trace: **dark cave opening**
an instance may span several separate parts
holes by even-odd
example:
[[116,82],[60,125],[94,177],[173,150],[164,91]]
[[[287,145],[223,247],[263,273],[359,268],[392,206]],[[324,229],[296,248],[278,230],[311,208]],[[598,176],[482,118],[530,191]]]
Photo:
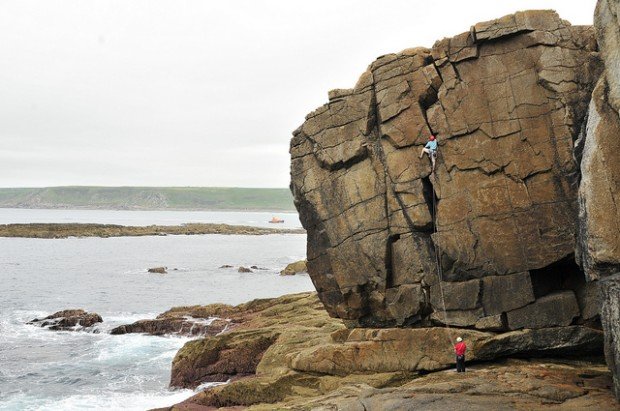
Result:
[[586,282],[584,273],[574,260],[574,255],[570,255],[548,266],[538,269],[530,270],[530,276],[535,298],[539,298],[556,291],[571,290],[576,292],[585,286]]

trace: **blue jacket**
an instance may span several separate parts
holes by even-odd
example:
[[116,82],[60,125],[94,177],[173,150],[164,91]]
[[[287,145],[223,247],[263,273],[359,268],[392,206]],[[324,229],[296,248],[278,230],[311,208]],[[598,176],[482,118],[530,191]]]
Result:
[[425,148],[428,148],[432,150],[437,150],[438,145],[437,140],[432,140],[434,141],[428,141],[426,145],[425,144]]

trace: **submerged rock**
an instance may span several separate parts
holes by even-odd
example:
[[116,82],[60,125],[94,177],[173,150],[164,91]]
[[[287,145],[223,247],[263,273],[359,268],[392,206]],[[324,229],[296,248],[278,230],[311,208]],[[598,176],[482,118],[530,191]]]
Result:
[[154,268],[149,268],[148,271],[150,273],[156,273],[163,274],[167,273],[167,267],[152,267]]
[[280,273],[280,275],[294,275],[307,272],[306,260],[299,260],[301,261],[294,262],[287,265]]
[[81,309],[66,309],[68,310],[59,311],[44,318],[32,320],[27,323],[46,328],[50,330],[59,330],[70,331],[81,330],[93,327],[95,324],[103,322],[103,320],[101,316],[95,313],[89,313]]
[[238,272],[241,273],[249,273],[254,272],[251,269],[243,266],[241,266],[238,268]]
[[[572,26],[552,11],[526,11],[474,25],[468,32],[437,42],[431,49],[415,48],[377,58],[352,89],[330,91],[329,102],[308,115],[291,140],[291,187],[302,222],[308,233],[308,271],[329,314],[346,320],[348,326],[386,327],[443,322],[474,327],[477,320],[521,309],[544,295],[530,279],[531,275],[555,277],[550,267],[574,253],[576,224],[578,168],[572,156],[573,140],[577,138],[593,89],[601,70],[593,27]],[[438,167],[433,175],[427,158],[417,157],[431,134],[439,140]],[[441,278],[446,284],[450,315],[444,316],[436,288],[439,282],[438,261],[441,266]],[[566,272],[547,293],[563,291],[561,283]]]

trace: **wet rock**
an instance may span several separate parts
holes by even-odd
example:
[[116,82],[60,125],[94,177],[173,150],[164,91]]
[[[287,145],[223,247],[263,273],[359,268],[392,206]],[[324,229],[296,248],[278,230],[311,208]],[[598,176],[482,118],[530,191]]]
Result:
[[605,333],[605,357],[608,365],[613,374],[614,388],[615,397],[620,400],[620,274],[615,274],[602,281],[601,288],[603,299],[601,314],[602,323]]
[[148,334],[156,336],[170,335],[203,336],[217,335],[229,326],[229,321],[217,318],[206,319],[198,319],[190,317],[184,317],[182,318],[167,318],[147,320],[140,320],[131,324],[123,325],[116,327],[110,331],[110,334],[117,335],[132,333],[137,333]]
[[[458,311],[484,309],[483,318],[526,306],[535,299],[528,272],[551,265],[574,253],[578,170],[572,155],[573,141],[577,136],[601,68],[593,28],[570,25],[551,11],[527,11],[475,25],[469,32],[437,42],[431,49],[413,48],[380,57],[370,65],[353,89],[332,91],[329,103],[309,114],[291,138],[291,187],[302,222],[308,233],[308,271],[330,315],[344,319],[348,326],[390,327],[396,324],[424,324],[434,312],[439,312],[434,286],[438,283],[437,260],[441,263],[442,280],[452,283],[475,281],[452,289],[457,297],[448,301]],[[430,135],[437,135],[440,145],[437,171],[431,176],[429,159],[417,156]],[[431,305],[396,297],[404,286],[431,287]],[[474,292],[478,278],[483,282],[480,302]]]
[[294,262],[287,265],[280,273],[280,275],[293,275],[307,272],[307,269],[306,260],[299,260],[301,261]]
[[86,329],[91,327],[98,323],[104,322],[101,316],[95,313],[89,313],[81,309],[69,309],[67,310],[59,311],[44,318],[31,320],[27,323],[54,330],[59,330],[70,331]]
[[551,294],[538,299],[533,303],[521,308],[506,313],[508,328],[513,330],[525,328],[547,328],[557,326],[566,326],[571,324],[575,318],[581,315],[575,294],[571,291],[564,291]]
[[149,268],[148,271],[150,273],[156,273],[163,274],[167,273],[167,267],[152,267],[154,268]]
[[176,355],[172,365],[171,386],[189,388],[194,388],[204,382],[224,382],[233,377],[245,376],[256,372],[256,368],[264,353],[273,343],[278,335],[269,330],[265,331],[258,330],[245,333],[225,334],[220,336],[188,342]]
[[226,264],[219,267],[221,269],[233,268],[233,266],[231,265]]
[[241,273],[249,273],[254,272],[251,269],[246,267],[241,266],[238,268],[238,272]]

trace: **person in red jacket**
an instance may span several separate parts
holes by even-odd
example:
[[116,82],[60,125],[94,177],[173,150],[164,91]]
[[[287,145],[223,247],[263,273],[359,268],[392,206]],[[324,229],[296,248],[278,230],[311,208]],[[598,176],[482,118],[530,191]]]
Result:
[[457,342],[454,346],[456,357],[456,368],[457,372],[465,372],[465,359],[466,345],[463,341],[461,337],[457,337]]

